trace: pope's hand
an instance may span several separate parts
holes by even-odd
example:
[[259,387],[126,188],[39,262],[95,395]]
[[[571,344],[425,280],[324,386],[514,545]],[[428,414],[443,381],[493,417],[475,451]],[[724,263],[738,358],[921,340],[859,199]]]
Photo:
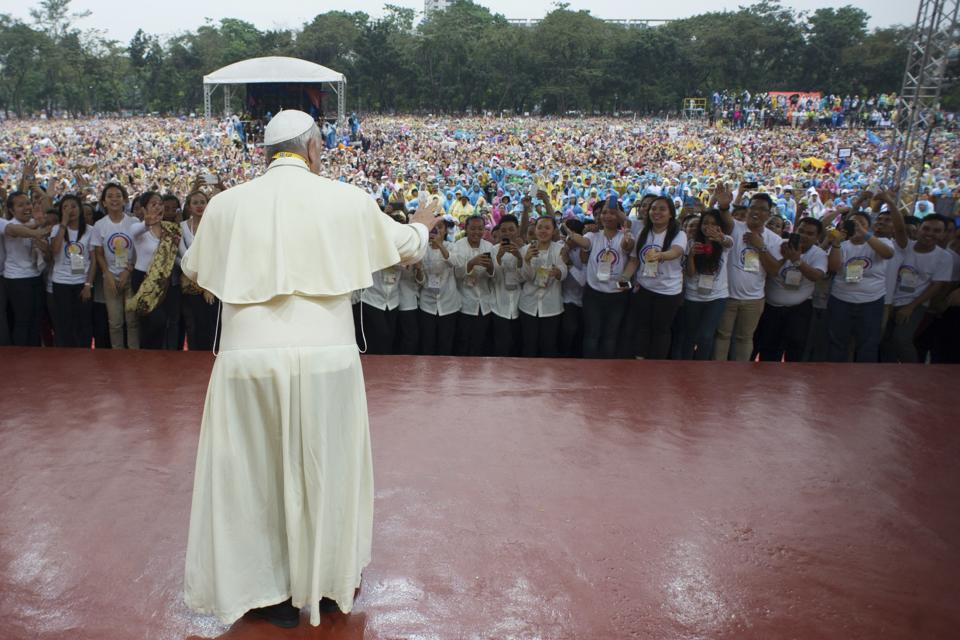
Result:
[[438,202],[434,199],[430,199],[430,201],[424,204],[421,204],[413,215],[409,220],[410,223],[420,223],[427,227],[428,231],[442,221],[442,217],[437,216],[436,213],[438,206]]

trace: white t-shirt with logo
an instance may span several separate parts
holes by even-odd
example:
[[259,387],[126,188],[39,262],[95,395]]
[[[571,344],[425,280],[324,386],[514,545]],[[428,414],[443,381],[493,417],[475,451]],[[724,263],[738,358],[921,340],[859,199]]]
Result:
[[636,282],[646,290],[663,295],[677,295],[683,291],[683,273],[682,262],[680,258],[659,262],[646,263],[645,256],[651,249],[655,248],[665,252],[675,247],[681,247],[682,255],[686,255],[687,239],[684,231],[679,231],[672,241],[670,247],[663,249],[663,244],[667,231],[655,234],[651,228],[643,246],[638,250],[640,261],[636,274]]
[[[93,258],[92,243],[94,232],[93,227],[87,227],[83,237],[77,240],[78,230],[67,229],[61,250],[55,253],[53,257],[52,282],[58,284],[73,285],[84,284]],[[50,236],[51,248],[53,240],[59,233],[61,225],[56,225],[52,228]]]
[[[934,247],[933,251],[921,253],[915,251],[916,240],[908,240],[907,248],[901,249],[899,245],[895,245],[895,252],[902,257],[897,273],[895,290],[892,304],[896,307],[908,305],[921,295],[932,282],[950,282],[952,275],[952,258],[948,251],[938,246]],[[929,306],[929,301],[923,305]]]
[[608,293],[621,292],[616,283],[620,280],[629,256],[621,248],[623,233],[619,231],[613,238],[608,239],[602,231],[588,233],[583,236],[592,242],[586,270],[587,274],[586,280],[589,287],[599,292]]
[[[724,248],[715,274],[699,273],[694,276],[687,275],[685,279],[685,299],[692,302],[708,302],[720,299],[724,299],[729,296],[728,281],[728,264],[733,245]],[[686,255],[685,260],[692,260],[696,256]]]
[[[788,307],[798,305],[812,298],[815,287],[815,282],[808,279],[801,273],[800,268],[787,260],[781,267],[775,277],[768,277],[766,285],[766,302],[775,307]],[[825,273],[828,269],[826,252],[814,244],[801,256],[801,260],[810,267]]]
[[[733,231],[731,235],[734,243],[731,252],[731,258],[728,262],[729,290],[729,297],[738,300],[759,300],[764,298],[767,275],[761,260],[760,251],[745,242],[744,235],[750,231],[745,222],[734,220]],[[784,240],[770,229],[764,228],[762,234],[765,247],[771,256],[777,261],[781,260],[780,246]]]
[[[842,242],[840,250],[842,262],[840,270],[834,277],[832,296],[844,302],[855,304],[869,303],[885,297],[886,287],[887,260],[876,253],[867,242],[856,244],[849,240]],[[885,244],[893,248],[893,241],[889,239],[878,239]]]
[[135,265],[136,261],[136,253],[133,240],[132,226],[139,221],[133,216],[124,215],[119,223],[113,223],[108,215],[95,223],[94,227],[96,231],[91,244],[95,247],[103,247],[104,255],[108,269],[113,275],[118,276],[126,269]]
[[21,238],[7,236],[4,229],[8,226],[23,224],[16,220],[9,220],[3,225],[0,241],[4,244],[6,254],[3,269],[3,276],[8,279],[22,279],[39,277],[42,271],[33,247],[33,239],[28,237]]

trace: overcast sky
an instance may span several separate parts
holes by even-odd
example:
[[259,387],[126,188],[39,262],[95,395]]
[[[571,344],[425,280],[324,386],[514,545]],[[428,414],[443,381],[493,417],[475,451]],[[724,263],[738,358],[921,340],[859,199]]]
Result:
[[[205,17],[216,21],[226,16],[250,21],[260,29],[281,28],[297,28],[318,13],[330,10],[363,11],[375,16],[381,14],[385,0],[340,0],[330,3],[314,3],[301,0],[270,0],[266,2],[238,2],[234,0],[163,0],[159,2],[135,2],[112,0],[73,0],[73,9],[92,11],[90,16],[78,22],[78,27],[104,29],[110,38],[128,42],[139,26],[149,33],[168,35],[194,29],[203,24]],[[687,17],[712,10],[736,10],[739,5],[750,5],[752,0],[672,0],[668,2],[630,2],[623,0],[570,0],[571,10],[589,9],[596,17],[617,19],[636,18],[666,19]],[[848,4],[861,8],[871,16],[870,27],[914,23],[919,4],[917,0],[852,0],[833,2],[826,0],[793,0],[782,3],[798,11]],[[509,18],[540,18],[555,4],[552,0],[527,0],[521,3],[514,0],[481,0],[481,4]],[[27,19],[29,7],[38,4],[33,0],[0,0],[0,12]],[[406,6],[422,11],[423,3],[404,0],[390,0],[391,4]]]

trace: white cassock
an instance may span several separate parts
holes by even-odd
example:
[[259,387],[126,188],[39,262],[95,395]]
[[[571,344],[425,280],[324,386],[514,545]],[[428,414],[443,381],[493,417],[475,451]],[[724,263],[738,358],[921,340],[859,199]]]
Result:
[[303,161],[292,157],[275,160],[263,176],[214,196],[205,211],[195,239],[182,261],[183,272],[222,301],[222,339],[206,396],[199,443],[186,558],[185,602],[193,609],[232,624],[248,610],[292,599],[293,606],[309,608],[311,625],[320,624],[319,600],[325,596],[336,601],[342,611],[350,611],[361,574],[371,557],[373,478],[366,398],[351,309],[351,292],[371,285],[373,271],[421,259],[428,246],[427,229],[421,224],[402,225],[382,213],[365,191],[312,174]]

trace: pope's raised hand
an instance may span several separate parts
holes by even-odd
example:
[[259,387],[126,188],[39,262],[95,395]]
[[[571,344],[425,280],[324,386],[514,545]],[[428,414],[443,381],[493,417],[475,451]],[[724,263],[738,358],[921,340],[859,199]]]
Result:
[[421,204],[413,215],[409,220],[410,223],[420,223],[427,227],[428,231],[442,221],[442,217],[437,216],[436,213],[438,207],[438,203],[436,199],[431,199],[427,202]]

